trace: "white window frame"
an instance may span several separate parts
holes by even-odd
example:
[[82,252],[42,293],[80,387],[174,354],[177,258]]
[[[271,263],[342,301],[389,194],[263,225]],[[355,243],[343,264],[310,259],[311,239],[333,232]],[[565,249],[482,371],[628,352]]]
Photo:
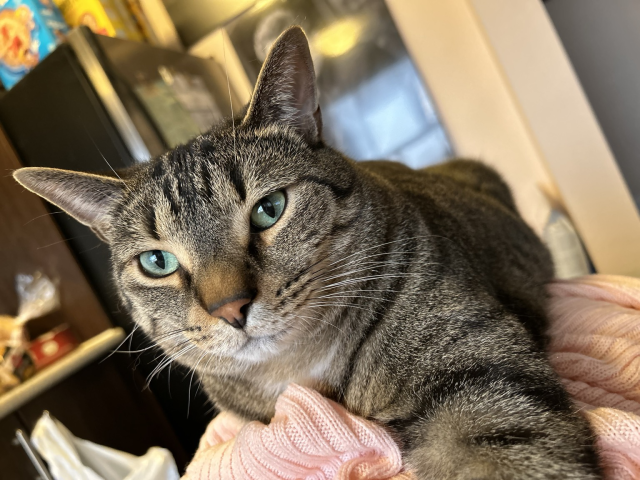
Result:
[[540,232],[548,212],[540,194],[559,202],[572,218],[599,273],[640,276],[640,217],[611,151],[541,0],[386,0],[403,39],[434,100],[457,156],[479,158],[496,167],[512,186],[519,207],[528,221]]

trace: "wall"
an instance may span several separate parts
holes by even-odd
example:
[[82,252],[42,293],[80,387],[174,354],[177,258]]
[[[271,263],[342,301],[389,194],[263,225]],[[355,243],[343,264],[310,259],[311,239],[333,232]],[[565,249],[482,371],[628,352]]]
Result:
[[431,92],[455,150],[459,155],[481,158],[497,168],[512,187],[519,207],[526,220],[539,231],[545,220],[545,202],[539,198],[543,189],[566,209],[577,228],[599,273],[640,275],[640,218],[611,151],[541,0],[386,0],[389,8],[415,63]]
[[640,62],[637,57],[640,46],[640,3],[636,0],[550,0],[546,5],[548,11],[598,119],[636,203],[640,203]]
[[555,193],[556,188],[524,123],[517,105],[513,100],[508,82],[504,77],[490,45],[485,38],[474,11],[465,0],[430,0],[426,1],[386,0],[414,62],[421,72],[438,108],[440,118],[449,134],[456,156],[481,159],[498,170],[512,187],[518,207],[528,223],[540,234],[548,218],[550,208],[539,187]]
[[[188,48],[206,35],[226,22],[232,19],[258,2],[254,0],[162,0],[179,34],[184,45]],[[273,3],[268,0],[261,0],[264,2]]]

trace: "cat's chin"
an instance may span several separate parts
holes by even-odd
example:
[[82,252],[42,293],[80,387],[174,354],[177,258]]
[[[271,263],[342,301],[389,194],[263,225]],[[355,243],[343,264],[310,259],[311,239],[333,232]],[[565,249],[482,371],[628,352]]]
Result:
[[276,327],[282,322],[282,318],[272,312],[260,304],[254,304],[250,310],[247,318],[247,322],[244,332],[247,338],[246,343],[232,355],[236,360],[252,363],[258,363],[274,357],[281,353],[284,344],[283,340],[287,336],[288,330],[282,324],[280,329]]
[[251,363],[260,363],[276,356],[281,352],[281,345],[280,341],[284,335],[284,331],[276,334],[258,337],[249,337],[248,341],[233,355],[234,358],[240,361]]
[[190,340],[191,350],[192,354],[183,356],[177,361],[191,368],[195,368],[199,365],[206,369],[209,362],[205,360],[211,356],[242,364],[257,364],[268,360],[278,355],[282,349],[282,344],[279,340],[284,336],[284,332],[261,336],[255,336],[243,335],[243,338],[237,336],[232,340],[226,337],[226,341],[219,344],[213,344],[209,341],[192,338]]

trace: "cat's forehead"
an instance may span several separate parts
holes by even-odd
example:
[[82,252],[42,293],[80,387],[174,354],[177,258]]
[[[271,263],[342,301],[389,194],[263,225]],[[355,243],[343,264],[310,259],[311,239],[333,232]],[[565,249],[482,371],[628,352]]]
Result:
[[245,210],[265,195],[294,183],[299,178],[307,174],[312,166],[311,151],[298,137],[280,129],[267,128],[259,130],[244,131],[240,130],[215,132],[198,137],[188,144],[179,147],[151,161],[137,171],[123,200],[120,211],[120,219],[133,237],[149,235],[156,237],[158,231],[171,231],[194,234],[206,224],[206,231],[228,228],[238,210]]
[[295,137],[286,135],[285,131],[257,131],[217,132],[199,136],[187,145],[182,145],[154,160],[138,176],[138,183],[147,194],[156,195],[173,190],[180,197],[190,200],[201,198],[218,203],[223,203],[236,197],[244,201],[251,192],[249,190],[267,188],[283,179],[293,178],[304,171],[302,164],[307,148]]

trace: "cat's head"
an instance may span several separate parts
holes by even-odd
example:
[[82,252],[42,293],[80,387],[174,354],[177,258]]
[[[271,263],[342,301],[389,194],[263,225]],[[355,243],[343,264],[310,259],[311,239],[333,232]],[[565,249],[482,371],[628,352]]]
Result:
[[185,345],[227,357],[256,361],[268,357],[322,325],[312,300],[318,287],[318,266],[330,261],[349,214],[345,205],[355,184],[352,162],[321,143],[321,120],[314,72],[306,38],[300,27],[292,27],[276,41],[263,68],[245,117],[201,136],[152,161],[133,168],[123,179],[47,168],[23,168],[13,174],[20,183],[92,228],[111,247],[114,277],[122,297],[140,326],[167,349]]

